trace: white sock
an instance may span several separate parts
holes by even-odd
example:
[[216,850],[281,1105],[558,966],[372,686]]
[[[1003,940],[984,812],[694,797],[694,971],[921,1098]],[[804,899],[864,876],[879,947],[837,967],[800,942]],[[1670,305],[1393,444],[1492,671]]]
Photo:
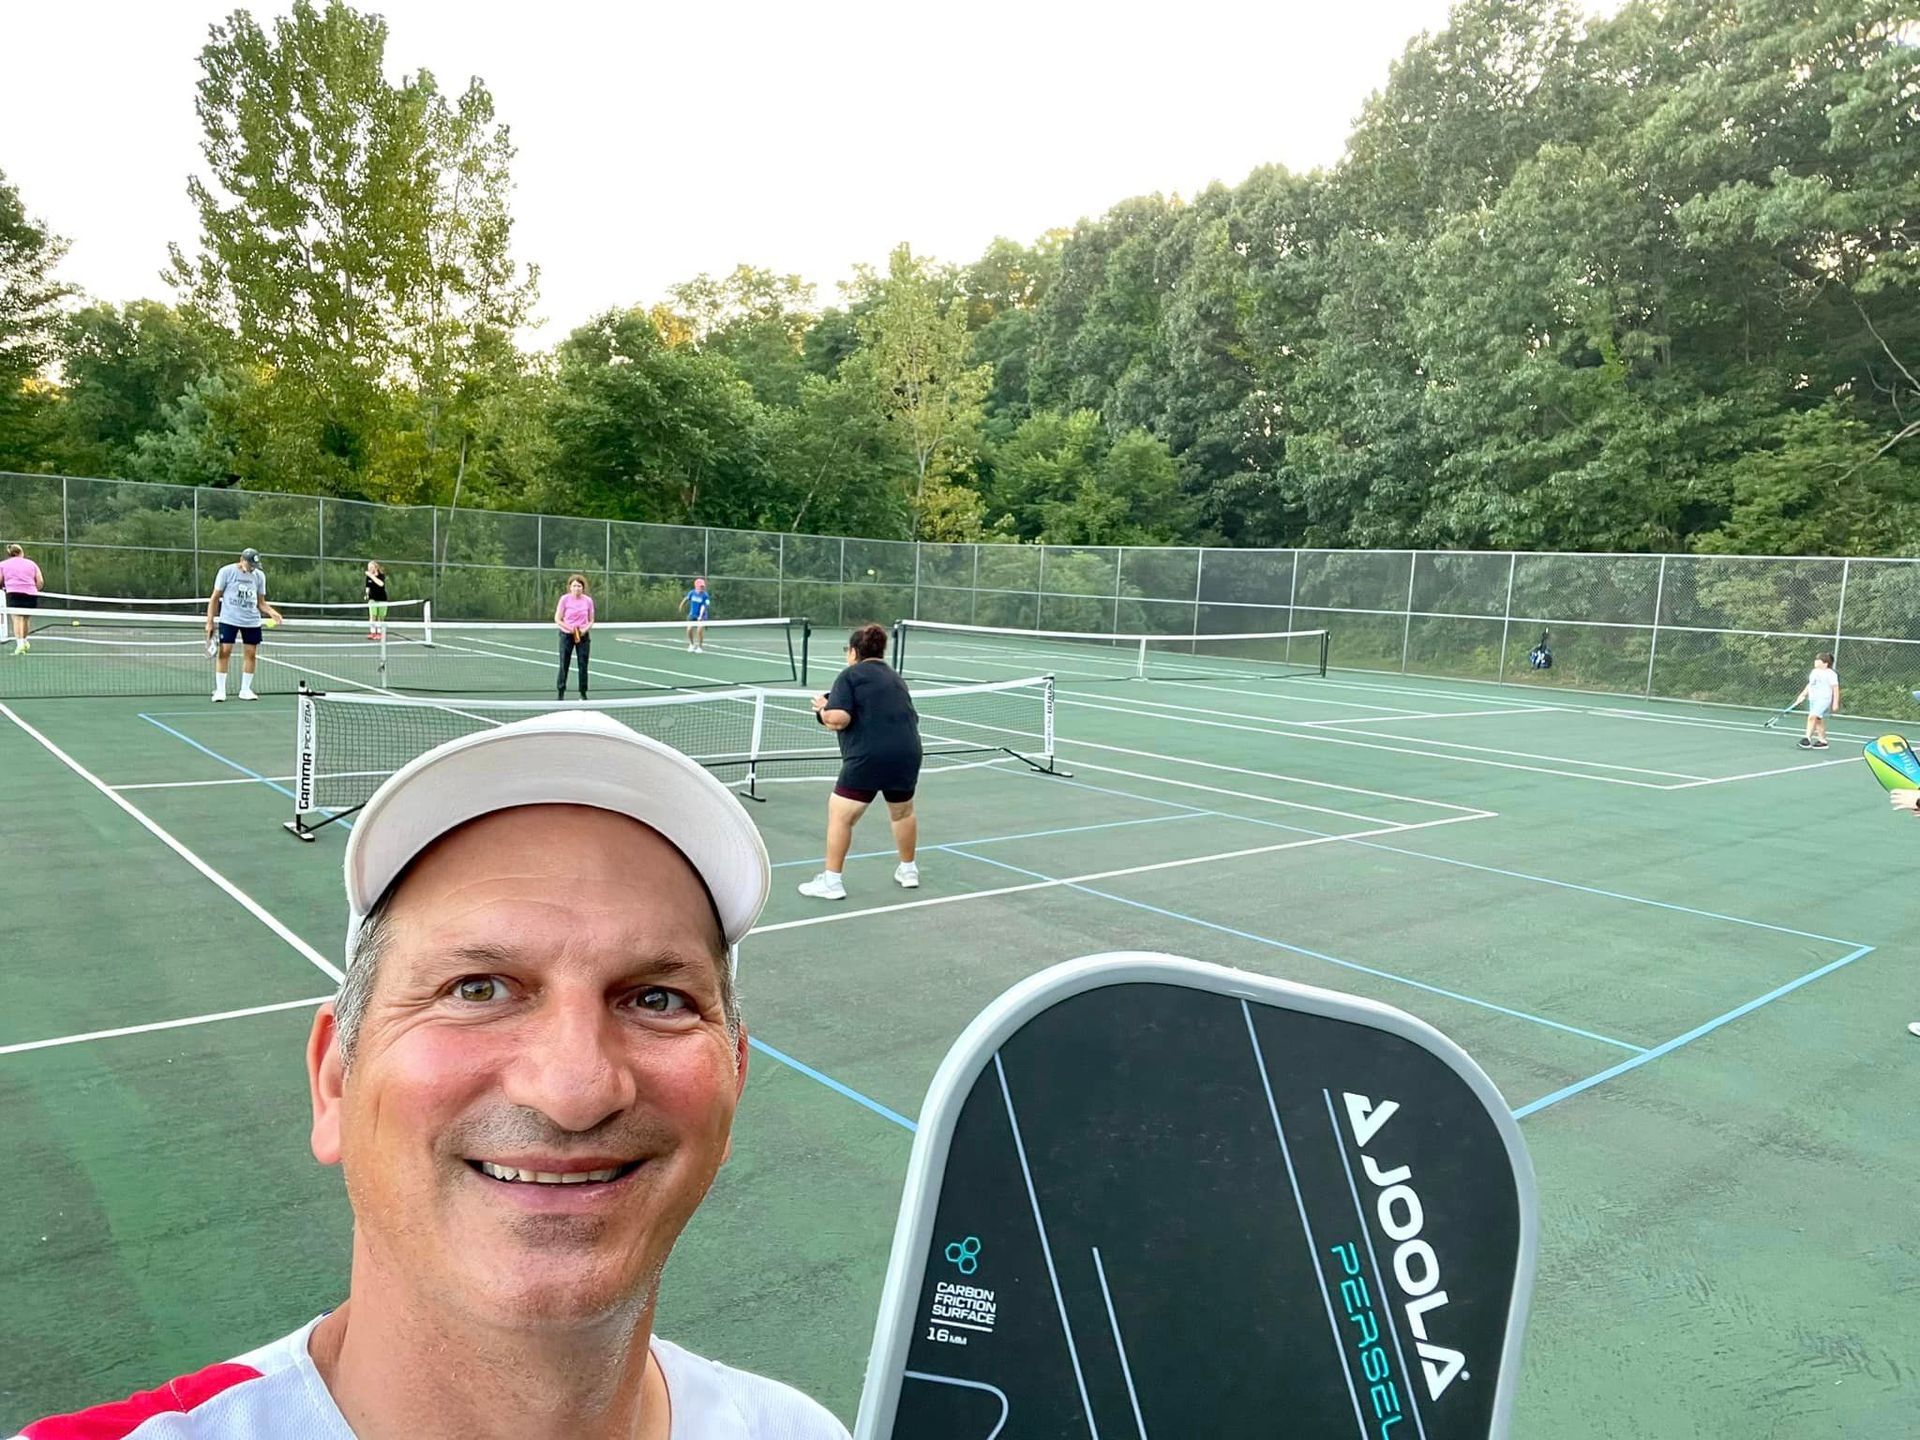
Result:
[[223,674],[216,676],[214,692],[217,695],[224,696],[227,688],[227,683],[226,676]]
[[842,880],[842,872],[838,872],[829,870],[822,870],[823,878],[837,882]]

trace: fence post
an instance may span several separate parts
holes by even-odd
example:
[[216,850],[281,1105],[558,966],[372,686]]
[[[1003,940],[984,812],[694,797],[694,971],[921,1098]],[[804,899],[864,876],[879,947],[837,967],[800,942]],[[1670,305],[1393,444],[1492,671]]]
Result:
[[1116,577],[1114,594],[1113,617],[1110,633],[1120,634],[1119,615],[1119,606],[1121,597],[1122,577],[1126,547],[1116,547]]
[[1510,561],[1505,603],[1503,610],[1503,627],[1496,679],[1497,683],[1504,683],[1504,666],[1508,647],[1512,614],[1512,601],[1517,563],[1517,552],[1508,552]]
[[920,597],[922,542],[914,540],[915,557],[913,595],[911,610],[911,618],[919,620],[918,610]]
[[536,512],[536,552],[534,569],[536,576],[546,567],[546,555],[544,547],[544,515]]
[[67,477],[62,475],[62,544],[63,566],[63,589],[70,594],[74,592],[71,570],[71,559],[69,483]]
[[[707,576],[710,570],[711,532],[711,527],[703,527],[703,546],[702,575]],[[843,540],[843,560],[844,558],[844,538]]]
[[1039,547],[1040,552],[1038,561],[1035,594],[1036,607],[1033,628],[1045,628],[1043,622],[1043,604],[1045,564],[1048,546],[1043,543]]
[[1296,604],[1298,571],[1301,552],[1296,546],[1291,552],[1291,563],[1290,568],[1287,629],[1291,631],[1297,628],[1295,612]]
[[776,605],[776,614],[783,616],[787,613],[784,598],[784,550],[785,532],[781,532],[777,537]]
[[1648,698],[1652,698],[1653,692],[1654,670],[1657,653],[1658,635],[1664,595],[1664,582],[1668,556],[1663,554],[1660,559],[1650,642],[1649,660],[1645,693]]
[[199,510],[199,487],[195,486],[193,492],[192,523],[193,545],[193,569],[195,592],[200,593],[211,588],[202,584],[200,567]]
[[1838,669],[1840,647],[1844,616],[1844,609],[1848,586],[1851,560],[1847,557],[1843,559],[1842,581],[1837,609],[1833,647],[1834,661],[1834,669]]
[[846,539],[843,535],[840,539],[838,567],[838,584],[836,590],[837,618],[836,624],[843,627],[847,624],[844,613],[846,578]]
[[612,573],[611,554],[611,528],[612,520],[608,519],[605,523],[604,562],[604,573],[610,577]]
[[1199,621],[1206,547],[1197,547],[1196,581],[1194,591],[1193,616],[1191,632],[1197,638],[1200,633]]
[[980,544],[976,541],[973,546],[973,575],[970,597],[969,624],[978,624],[979,564]]
[[1401,672],[1403,676],[1407,671],[1410,651],[1410,636],[1414,590],[1418,551],[1413,550],[1409,552],[1409,579],[1407,591],[1405,625],[1403,631],[1403,651]]
[[430,589],[434,608],[437,612],[441,609],[438,589],[442,565],[439,535],[438,508],[435,504],[431,509],[430,551],[431,569]]
[[319,587],[319,600],[324,605],[327,599],[327,574],[325,532],[325,498],[320,496],[317,500],[317,554],[316,558],[320,574]]

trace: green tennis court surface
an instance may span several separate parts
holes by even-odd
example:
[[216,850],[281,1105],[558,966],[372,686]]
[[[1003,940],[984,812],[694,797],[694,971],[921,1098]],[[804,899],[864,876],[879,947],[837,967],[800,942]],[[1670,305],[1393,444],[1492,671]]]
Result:
[[[1061,778],[1009,762],[932,775],[923,792],[923,889],[893,888],[883,820],[865,822],[840,905],[793,893],[818,865],[824,787],[780,784],[753,811],[779,867],[767,921],[743,948],[743,992],[757,1049],[732,1161],[680,1247],[664,1292],[661,1330],[705,1353],[797,1383],[852,1419],[917,1105],[941,1054],[978,1009],[1017,978],[1069,957],[1110,949],[1159,949],[1387,1000],[1440,1027],[1481,1061],[1519,1114],[1538,1170],[1543,1221],[1539,1278],[1515,1432],[1525,1436],[1890,1436],[1909,1433],[1920,1386],[1920,1257],[1910,1235],[1920,1129],[1910,1078],[1920,997],[1904,962],[1920,824],[1893,815],[1857,755],[1877,727],[1838,720],[1833,750],[1809,753],[1745,713],[1372,674],[1116,682],[1061,668],[1056,720]],[[0,1158],[11,1202],[0,1264],[0,1433],[42,1413],[118,1396],[280,1335],[341,1297],[350,1237],[341,1180],[308,1156],[301,1042],[343,942],[339,825],[304,846],[290,837],[294,700],[279,692],[252,706],[188,696],[10,700],[0,721],[5,877],[0,947]],[[917,685],[1001,679],[1008,671],[929,644],[909,665]]]

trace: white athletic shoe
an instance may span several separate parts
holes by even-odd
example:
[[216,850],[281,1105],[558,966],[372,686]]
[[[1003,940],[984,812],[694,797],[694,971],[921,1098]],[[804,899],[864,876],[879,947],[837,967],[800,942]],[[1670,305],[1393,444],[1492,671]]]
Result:
[[1910,1034],[1920,1038],[1920,1020],[1909,1024],[1908,1029]]
[[903,888],[910,889],[919,888],[920,880],[917,863],[911,862],[903,862],[897,866],[893,877],[896,883]]
[[831,900],[841,900],[847,898],[842,877],[828,872],[822,872],[812,880],[804,882],[797,887],[800,893],[810,897]]
[[227,698],[226,691],[222,688],[214,691],[211,696],[211,703],[223,703]]
[[697,653],[698,647],[689,641],[686,648],[688,653]]
[[260,697],[251,688],[243,688],[239,693],[239,699],[242,701],[258,701]]

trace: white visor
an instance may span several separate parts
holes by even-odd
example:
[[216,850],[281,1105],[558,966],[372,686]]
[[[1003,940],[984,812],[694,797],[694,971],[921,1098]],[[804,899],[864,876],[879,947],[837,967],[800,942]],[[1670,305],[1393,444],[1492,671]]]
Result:
[[712,898],[729,949],[750,930],[768,898],[771,878],[768,854],[759,833],[735,796],[712,774],[677,750],[627,728],[601,712],[578,710],[545,714],[453,740],[417,757],[385,781],[357,816],[345,851],[345,882],[349,909],[348,956],[364,919],[408,865],[434,841],[468,822],[501,810],[531,805],[576,804],[630,816],[665,837],[691,864]]

